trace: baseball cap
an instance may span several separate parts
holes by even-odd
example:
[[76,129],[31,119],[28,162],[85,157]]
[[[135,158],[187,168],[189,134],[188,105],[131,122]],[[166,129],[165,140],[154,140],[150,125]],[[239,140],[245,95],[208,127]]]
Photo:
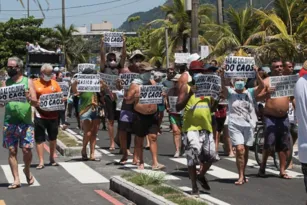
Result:
[[305,61],[302,68],[299,73],[300,78],[301,77],[307,74],[307,61]]
[[196,61],[192,61],[190,65],[190,70],[204,70],[204,67],[203,62],[195,60]]

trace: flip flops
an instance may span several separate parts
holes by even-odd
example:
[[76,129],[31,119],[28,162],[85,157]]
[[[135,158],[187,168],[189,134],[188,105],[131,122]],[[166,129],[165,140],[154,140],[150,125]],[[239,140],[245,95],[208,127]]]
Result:
[[15,184],[13,183],[9,185],[8,188],[9,189],[16,189],[21,187],[21,184]]
[[35,168],[38,170],[44,169],[45,167],[45,166],[40,164]]
[[25,172],[25,169],[23,169],[24,174],[25,174],[28,185],[33,185],[35,181],[33,175],[30,173],[29,172],[30,176],[27,176]]

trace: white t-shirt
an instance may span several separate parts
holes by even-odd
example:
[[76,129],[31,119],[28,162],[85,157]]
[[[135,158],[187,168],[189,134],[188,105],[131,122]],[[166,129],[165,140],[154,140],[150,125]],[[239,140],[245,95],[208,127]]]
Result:
[[116,110],[119,111],[121,110],[124,97],[124,89],[120,90],[116,90],[111,92],[115,94],[116,94],[117,99],[116,102]]
[[296,104],[296,116],[298,123],[298,145],[299,159],[301,163],[307,163],[307,75],[302,76],[304,77],[299,78],[299,79],[296,84],[294,92]]
[[290,123],[295,124],[296,124],[297,119],[296,118],[295,111],[294,113],[294,108],[292,103],[289,103],[289,106],[288,115]]

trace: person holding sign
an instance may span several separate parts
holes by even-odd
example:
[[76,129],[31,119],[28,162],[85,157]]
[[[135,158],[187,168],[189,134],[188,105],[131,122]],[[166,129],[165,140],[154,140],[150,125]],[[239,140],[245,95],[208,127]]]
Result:
[[32,185],[34,183],[34,179],[30,171],[30,167],[32,159],[32,149],[34,145],[34,129],[32,121],[32,112],[31,105],[36,107],[38,105],[36,93],[33,84],[31,80],[23,76],[23,61],[16,57],[8,58],[7,71],[10,78],[5,81],[4,86],[24,85],[28,102],[16,102],[12,101],[5,104],[5,109],[3,129],[3,147],[9,150],[9,163],[13,176],[14,180],[12,184],[7,187],[10,189],[15,189],[21,187],[18,169],[17,155],[18,143],[20,148],[22,149],[24,163],[24,167],[23,171],[26,177],[28,185]]
[[[39,157],[39,163],[36,169],[44,169],[44,143],[46,140],[46,131],[47,131],[50,148],[50,155],[49,159],[50,161],[50,165],[55,166],[59,165],[55,162],[54,155],[56,147],[56,143],[58,132],[58,111],[47,111],[43,110],[39,107],[37,107],[35,113],[34,125],[35,131],[35,139],[38,157]],[[38,80],[34,81],[34,85],[38,99],[41,95],[48,94],[57,93],[61,92],[61,88],[55,80],[52,80],[53,71],[53,67],[49,64],[44,64],[41,68],[41,75]],[[49,103],[57,103],[57,101],[50,100]]]
[[125,98],[127,104],[134,104],[134,109],[132,127],[132,131],[136,136],[136,141],[135,148],[136,156],[139,157],[139,169],[144,169],[143,152],[143,144],[144,138],[148,135],[150,143],[150,149],[152,156],[152,170],[160,170],[165,168],[165,166],[158,163],[157,154],[157,134],[159,130],[158,111],[157,104],[139,104],[140,94],[140,87],[144,85],[155,85],[155,82],[151,80],[151,72],[154,68],[148,63],[142,62],[139,67],[140,79],[135,79],[132,83]]
[[258,67],[254,66],[254,68],[259,86],[255,88],[245,89],[245,85],[246,79],[242,78],[232,78],[232,84],[234,85],[234,89],[227,87],[226,86],[224,74],[224,68],[221,75],[222,79],[222,91],[224,96],[227,96],[229,111],[229,116],[228,125],[229,133],[232,143],[236,150],[236,161],[239,174],[239,179],[234,183],[237,185],[242,185],[248,181],[245,175],[245,170],[248,159],[249,147],[253,146],[254,140],[254,130],[257,121],[257,117],[255,111],[255,98],[264,88],[264,83],[258,72]]

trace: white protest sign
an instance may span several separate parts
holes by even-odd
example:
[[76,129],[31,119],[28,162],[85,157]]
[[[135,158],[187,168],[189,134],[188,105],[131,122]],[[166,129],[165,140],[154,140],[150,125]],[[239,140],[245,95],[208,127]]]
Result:
[[190,55],[190,53],[175,53],[175,63],[179,64],[183,64],[188,63],[188,59]]
[[64,80],[62,81],[69,83],[71,82],[71,78],[70,77],[66,77],[62,79]]
[[13,102],[11,101],[20,102],[25,102],[27,101],[26,96],[25,90],[25,86],[23,84],[21,85],[15,85],[3,87],[0,87],[0,102],[2,103]]
[[221,78],[217,75],[198,75],[195,80],[196,91],[195,96],[198,97],[209,96],[215,98],[213,99],[218,99],[220,94],[221,84]]
[[100,92],[100,75],[98,74],[79,74],[77,79],[78,83],[77,86],[77,91],[80,92]]
[[116,90],[116,81],[118,78],[118,76],[116,75],[112,75],[101,73],[100,72],[100,76],[101,80],[102,80],[107,84],[109,89],[112,90]]
[[68,96],[69,88],[69,84],[66,82],[58,82],[59,86],[60,86],[64,96]]
[[225,77],[228,78],[240,77],[243,78],[255,78],[255,72],[253,68],[254,64],[255,66],[255,61],[253,57],[244,57],[232,56],[228,56],[225,61],[226,65],[225,73]]
[[209,50],[209,46],[201,46],[201,58],[203,59],[209,56],[210,52]]
[[65,105],[63,99],[63,93],[61,92],[57,92],[59,93],[45,94],[41,95],[39,99],[40,103],[40,109],[46,111],[54,111],[65,110]]
[[271,94],[271,98],[285,97],[290,96],[294,96],[294,91],[295,85],[299,77],[298,75],[289,75],[285,76],[278,76],[270,77],[270,87],[274,87],[275,89],[275,91]]
[[121,32],[108,32],[104,34],[104,43],[106,47],[123,47],[123,33]]
[[125,74],[120,74],[120,76],[119,76],[122,81],[122,84],[124,88],[125,89],[127,90],[134,79],[135,79],[139,78],[139,74],[135,73],[123,73]]
[[176,107],[178,97],[176,96],[169,96],[168,99],[169,104],[170,108],[169,112],[173,114],[181,114],[182,112],[183,111],[177,112]]
[[140,93],[139,104],[161,104],[163,103],[163,99],[162,92],[163,86],[150,85],[146,85],[144,86],[140,86]]
[[96,66],[95,64],[91,64],[86,63],[82,64],[78,64],[78,73],[82,73],[85,69],[90,69],[95,70]]

